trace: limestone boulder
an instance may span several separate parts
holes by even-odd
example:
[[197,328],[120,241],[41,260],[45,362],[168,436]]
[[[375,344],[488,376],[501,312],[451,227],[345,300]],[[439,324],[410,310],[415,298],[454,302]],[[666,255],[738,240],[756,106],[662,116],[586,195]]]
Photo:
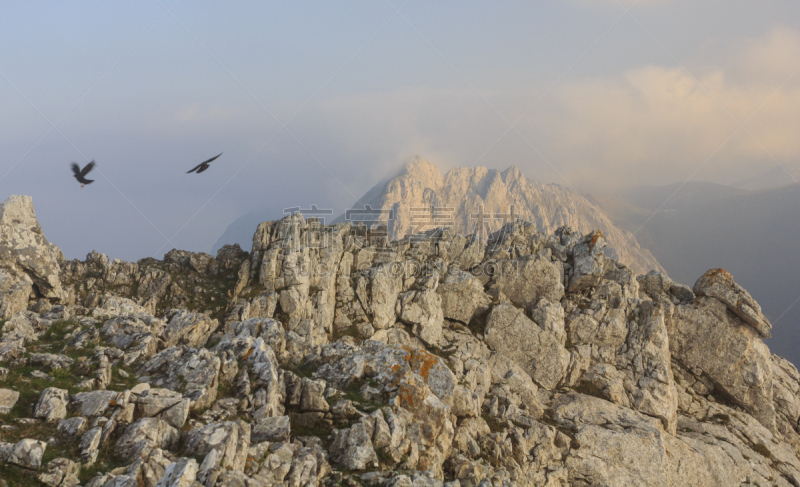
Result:
[[175,447],[180,439],[180,432],[165,421],[157,418],[141,418],[127,427],[117,441],[115,449],[118,456],[130,461],[147,454],[154,449],[171,449]]
[[195,349],[182,346],[175,346],[158,353],[141,367],[137,372],[140,382],[147,382],[156,387],[181,392],[185,398],[191,399],[191,410],[203,409],[211,405],[217,396],[221,363],[220,358],[206,349]]
[[168,323],[161,336],[166,348],[178,345],[183,345],[194,348],[202,348],[206,343],[211,335],[219,326],[218,321],[209,317],[205,314],[186,310],[172,310],[165,315]]
[[11,389],[0,389],[0,414],[8,414],[13,409],[17,402],[19,398],[19,392]]
[[770,338],[772,325],[762,313],[759,305],[748,292],[734,281],[732,275],[723,269],[712,269],[703,274],[694,285],[693,290],[697,296],[706,296],[716,298],[727,306],[729,310],[757,331],[762,337]]
[[203,427],[192,430],[186,436],[186,455],[204,457],[197,474],[197,480],[206,485],[214,485],[218,476],[225,470],[233,470],[242,471],[246,465],[248,451],[250,444],[250,425],[242,421],[228,421],[211,423]]
[[59,248],[47,241],[35,215],[32,199],[28,196],[13,195],[0,204],[0,262],[6,263],[5,267],[14,267],[27,275],[40,295],[49,299],[62,299],[64,295],[60,280],[60,266],[64,259],[63,254]]
[[756,330],[733,314],[725,303],[713,297],[699,297],[695,301],[676,307],[672,317],[668,322],[669,345],[672,356],[687,367],[698,369],[728,396],[744,408],[770,430],[775,428],[775,412],[773,404],[773,386],[772,367],[769,350]]
[[7,462],[11,464],[32,470],[38,470],[41,466],[42,458],[47,447],[47,442],[31,439],[23,439],[17,443],[12,447],[10,456],[8,458]]
[[34,410],[34,417],[43,419],[48,422],[54,422],[65,418],[67,413],[67,407],[69,404],[69,395],[67,390],[55,388],[48,388],[43,390],[37,403]]
[[522,367],[538,385],[547,389],[555,389],[565,375],[570,362],[570,354],[552,334],[544,330],[526,316],[523,311],[509,304],[500,304],[492,309],[487,318],[485,334],[485,342],[494,351],[509,358]]
[[565,293],[563,279],[564,270],[562,261],[552,261],[549,257],[549,248],[546,254],[501,262],[497,262],[497,269],[491,287],[501,292],[515,305],[521,308],[526,309],[538,303],[540,299],[544,298],[553,303],[559,302]]
[[471,274],[453,266],[448,272],[443,281],[436,290],[441,297],[441,305],[444,318],[458,321],[468,325],[474,317],[487,309],[491,300],[485,292],[480,280]]

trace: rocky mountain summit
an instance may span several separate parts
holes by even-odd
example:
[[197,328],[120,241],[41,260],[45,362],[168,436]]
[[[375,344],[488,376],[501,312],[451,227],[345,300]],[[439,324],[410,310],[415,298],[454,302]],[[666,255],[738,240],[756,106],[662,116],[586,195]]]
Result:
[[0,484],[99,487],[256,486],[677,486],[800,485],[800,375],[794,365],[770,353],[762,339],[771,335],[771,326],[752,297],[723,269],[710,270],[690,289],[657,272],[636,276],[631,269],[605,255],[606,238],[601,231],[575,232],[564,226],[547,236],[531,223],[512,221],[484,238],[440,229],[390,242],[352,224],[324,225],[299,213],[257,227],[251,254],[228,245],[215,256],[173,250],[161,261],[121,262],[93,252],[85,261],[66,261],[42,235],[29,197],[12,197],[0,206],[1,259],[0,305],[5,317],[0,337]]
[[[633,234],[615,225],[602,210],[579,193],[555,184],[545,184],[526,179],[517,167],[512,166],[504,171],[490,170],[482,166],[453,168],[443,176],[435,165],[421,157],[414,157],[397,176],[375,186],[360,199],[354,210],[367,206],[388,222],[390,238],[397,239],[439,226],[451,228],[455,231],[466,235],[482,230],[487,234],[496,231],[511,220],[516,218],[533,223],[541,233],[549,234],[566,225],[582,235],[598,229],[603,232],[608,243],[607,253],[611,258],[627,264],[635,273],[646,273],[651,270],[665,271],[649,251],[640,246]],[[357,220],[354,213],[351,220]]]

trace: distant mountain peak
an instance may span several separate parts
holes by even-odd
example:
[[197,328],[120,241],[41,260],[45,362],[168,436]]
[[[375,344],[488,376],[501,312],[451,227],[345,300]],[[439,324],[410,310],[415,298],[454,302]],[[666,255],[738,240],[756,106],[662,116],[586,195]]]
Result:
[[534,223],[541,232],[548,234],[565,225],[582,234],[600,229],[608,238],[610,255],[641,273],[651,270],[664,270],[647,250],[641,248],[632,234],[615,226],[600,209],[580,194],[557,185],[540,183],[527,179],[519,167],[511,166],[502,171],[481,166],[452,168],[443,175],[435,164],[419,156],[411,157],[397,176],[375,186],[359,199],[353,209],[362,209],[367,205],[386,214],[391,210],[394,220],[388,221],[391,238],[395,239],[437,227],[449,227],[463,234],[474,233],[478,224],[477,214],[483,213],[482,221],[486,231],[495,231],[510,219],[519,218]]

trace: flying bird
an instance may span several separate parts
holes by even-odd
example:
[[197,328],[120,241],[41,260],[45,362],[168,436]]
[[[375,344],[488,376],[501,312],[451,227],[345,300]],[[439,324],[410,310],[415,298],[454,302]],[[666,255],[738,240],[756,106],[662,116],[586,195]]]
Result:
[[209,164],[216,159],[222,155],[222,153],[218,154],[218,155],[211,158],[201,163],[189,171],[188,170],[186,174],[191,173],[196,171],[197,174],[201,173],[207,169],[209,168]]
[[73,177],[74,177],[80,182],[82,187],[93,182],[95,180],[90,180],[85,177],[93,168],[96,162],[92,161],[81,169],[77,163],[73,162],[71,165],[72,170],[74,173]]

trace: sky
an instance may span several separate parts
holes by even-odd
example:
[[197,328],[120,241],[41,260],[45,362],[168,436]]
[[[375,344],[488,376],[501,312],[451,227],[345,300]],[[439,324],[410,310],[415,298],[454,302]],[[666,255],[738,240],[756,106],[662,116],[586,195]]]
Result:
[[[800,4],[794,0],[759,2],[731,0],[541,0],[534,2],[419,1],[283,2],[219,2],[162,0],[137,2],[5,2],[0,25],[0,196],[31,194],[44,234],[71,258],[82,258],[93,249],[124,260],[161,256],[172,248],[209,252],[228,224],[247,212],[267,208],[279,219],[285,207],[317,205],[341,211],[416,154],[445,170],[455,166],[519,167],[530,179],[561,184],[583,192],[614,192],[628,187],[694,180],[731,184],[774,168],[784,169],[789,183],[800,165]],[[82,189],[71,177],[69,163],[95,160],[94,183]],[[185,174],[196,164],[223,151],[204,174]]]

